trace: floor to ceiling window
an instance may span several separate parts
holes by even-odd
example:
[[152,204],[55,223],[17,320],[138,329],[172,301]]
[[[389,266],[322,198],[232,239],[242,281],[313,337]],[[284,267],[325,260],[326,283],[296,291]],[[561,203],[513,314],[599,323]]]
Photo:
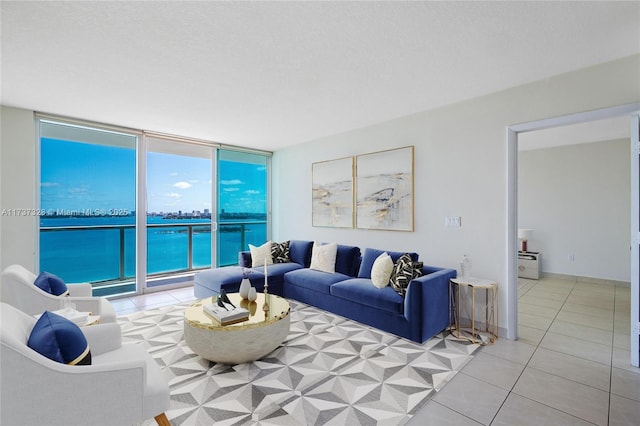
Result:
[[248,250],[248,244],[260,245],[268,240],[268,207],[269,157],[259,154],[220,149],[218,153],[217,169],[218,197],[218,264],[222,266],[238,264],[238,251]]
[[95,295],[112,295],[130,292],[140,292],[169,284],[178,285],[189,281],[188,277],[199,269],[236,264],[238,251],[248,249],[248,244],[261,245],[269,238],[269,201],[268,194],[270,157],[268,153],[239,151],[216,144],[112,128],[107,126],[78,124],[41,118],[38,122],[40,138],[40,169],[39,270],[54,273],[68,282],[92,282]]
[[110,294],[134,290],[135,260],[136,150],[137,135],[58,123],[41,120],[40,125],[40,207],[39,262],[40,270],[54,273],[68,282],[92,282],[96,288],[101,288],[96,294]]

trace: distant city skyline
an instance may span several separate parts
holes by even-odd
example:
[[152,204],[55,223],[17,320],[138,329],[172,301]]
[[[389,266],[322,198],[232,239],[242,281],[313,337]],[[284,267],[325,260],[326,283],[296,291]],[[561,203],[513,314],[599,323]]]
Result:
[[[41,210],[101,210],[122,209],[135,212],[135,181],[136,165],[134,149],[42,138],[41,149]],[[152,152],[147,155],[147,212],[170,213],[211,210],[211,159]],[[266,189],[265,166],[231,161],[220,161],[218,165],[220,179],[219,192],[220,208],[228,212],[266,213]]]

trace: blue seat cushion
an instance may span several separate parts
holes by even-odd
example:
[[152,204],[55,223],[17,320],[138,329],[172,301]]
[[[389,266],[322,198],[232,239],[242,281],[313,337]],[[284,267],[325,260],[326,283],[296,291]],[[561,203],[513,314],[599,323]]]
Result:
[[59,277],[55,275],[48,272],[42,271],[34,281],[35,285],[44,291],[50,294],[57,296],[66,296],[68,293],[68,289],[64,281]]
[[[371,278],[371,270],[375,261],[379,256],[385,252],[389,255],[394,263],[406,252],[390,251],[381,250],[369,248],[365,248],[364,252],[357,277],[360,278]],[[419,256],[417,253],[408,253],[413,261],[417,261]]]
[[301,287],[311,289],[323,293],[330,294],[330,287],[336,283],[342,281],[352,278],[347,275],[336,272],[337,273],[330,273],[308,269],[304,268],[290,272],[285,275],[285,285],[296,285]]
[[[235,266],[227,266],[197,273],[194,278],[194,281],[198,284],[219,293],[222,287],[228,292],[237,292],[243,277],[243,268]],[[249,275],[249,279],[252,281],[256,279],[264,279],[264,275],[260,272],[255,272]]]
[[45,311],[35,324],[30,334],[27,344],[31,349],[52,360],[60,363],[72,365],[91,365],[91,353],[86,338],[78,326],[71,321],[61,316],[48,311]]
[[362,278],[352,278],[332,285],[330,291],[330,295],[375,308],[394,313],[402,314],[404,310],[404,298],[397,293],[394,289],[389,286],[382,288],[378,288],[374,286],[370,279]]

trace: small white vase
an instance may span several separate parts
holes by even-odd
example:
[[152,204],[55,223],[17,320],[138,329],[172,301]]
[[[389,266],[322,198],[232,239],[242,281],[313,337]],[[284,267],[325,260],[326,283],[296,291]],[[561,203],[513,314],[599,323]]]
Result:
[[251,286],[250,280],[246,278],[244,278],[241,283],[240,285],[239,292],[240,296],[244,299],[248,298],[249,291],[252,287]]
[[257,298],[257,293],[255,288],[254,287],[250,287],[247,299],[251,302],[255,301]]

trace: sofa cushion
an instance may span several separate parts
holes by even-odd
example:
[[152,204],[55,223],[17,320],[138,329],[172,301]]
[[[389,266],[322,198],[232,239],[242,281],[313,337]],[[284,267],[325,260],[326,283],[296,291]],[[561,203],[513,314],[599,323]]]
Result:
[[[226,267],[216,268],[195,274],[194,279],[195,283],[216,293],[220,293],[220,289],[225,289],[226,292],[237,292],[243,277],[243,268],[235,266],[228,266]],[[251,280],[264,280],[264,275],[257,269],[255,273],[250,274],[248,278]]]
[[404,254],[396,261],[390,280],[391,287],[402,296],[404,296],[410,282],[415,278],[422,276],[422,271],[423,263],[414,261],[409,254]]
[[351,277],[355,277],[359,268],[360,256],[361,253],[359,247],[344,245],[338,245],[337,250],[335,271],[339,273],[347,275]]
[[351,277],[337,272],[335,273],[328,273],[305,268],[286,273],[284,277],[285,285],[294,285],[314,290],[323,293],[330,294],[330,287],[338,282],[350,279]]
[[59,277],[55,275],[48,272],[42,271],[35,280],[34,283],[37,287],[50,294],[57,296],[66,296],[69,292],[67,287],[64,281]]
[[61,316],[48,311],[45,311],[34,325],[27,342],[29,347],[44,356],[56,362],[72,365],[91,365],[91,353],[85,336],[77,325],[71,321]]
[[[362,260],[357,277],[360,278],[371,278],[371,270],[375,261],[381,254],[385,252],[389,254],[394,263],[406,252],[388,251],[369,248],[365,248],[362,258]],[[408,253],[413,261],[417,261],[419,257],[417,253]]]
[[271,241],[268,241],[262,245],[257,247],[249,243],[249,248],[251,253],[252,261],[252,267],[262,266],[266,264],[268,265],[273,263],[271,255]]
[[394,268],[394,263],[390,256],[385,252],[378,257],[374,263],[371,272],[371,280],[374,286],[378,288],[382,288],[388,286],[390,281],[390,278]]
[[337,247],[337,243],[332,243],[323,245],[317,242],[314,242],[311,261],[310,269],[330,273],[334,273],[335,271]]
[[290,253],[290,257],[291,261],[299,264],[306,268],[310,266],[312,252],[313,242],[311,241],[294,240],[290,240],[289,247]]
[[291,262],[290,255],[289,244],[289,240],[281,243],[272,242],[271,247],[271,255],[273,262],[277,264],[280,263],[286,263]]
[[332,285],[330,289],[330,295],[386,311],[403,314],[404,308],[404,298],[395,291],[389,286],[382,288],[377,288],[373,286],[370,279],[360,278],[352,278]]

